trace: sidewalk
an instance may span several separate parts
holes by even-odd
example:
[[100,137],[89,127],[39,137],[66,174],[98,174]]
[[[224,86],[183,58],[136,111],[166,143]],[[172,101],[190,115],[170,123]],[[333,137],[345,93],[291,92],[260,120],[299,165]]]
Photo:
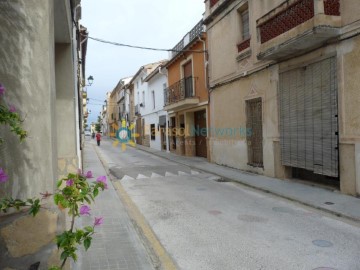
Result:
[[234,169],[210,163],[206,159],[195,157],[187,157],[152,149],[141,145],[136,145],[136,148],[170,160],[202,171],[214,174],[226,180],[238,182],[244,185],[277,195],[284,198],[318,209],[322,210],[335,215],[350,219],[354,221],[360,222],[360,199],[321,188],[308,185],[293,181],[282,180],[255,174],[249,173]]
[[92,244],[86,253],[83,248],[80,249],[78,261],[74,263],[72,269],[79,270],[139,270],[141,269],[146,270],[154,269],[142,243],[137,234],[123,204],[117,194],[95,150],[96,145],[93,140],[86,142],[86,146],[84,152],[84,171],[92,170],[94,177],[94,182],[98,176],[106,175],[108,179],[108,189],[102,192],[96,199],[94,204],[90,205],[91,211],[91,217],[82,217],[77,221],[76,226],[81,227],[92,224],[95,216],[104,218],[104,223],[96,229]]

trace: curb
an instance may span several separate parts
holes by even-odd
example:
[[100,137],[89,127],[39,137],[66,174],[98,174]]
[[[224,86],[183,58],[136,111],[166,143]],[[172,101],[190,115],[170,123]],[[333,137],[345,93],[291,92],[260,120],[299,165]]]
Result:
[[153,265],[156,270],[177,270],[176,264],[158,239],[156,235],[136,205],[121,184],[120,179],[114,178],[110,171],[109,167],[106,160],[105,161],[98,149],[93,146],[98,157],[101,163],[108,175],[117,194],[124,205],[127,213],[133,225],[135,230],[138,234],[143,243],[144,246]]

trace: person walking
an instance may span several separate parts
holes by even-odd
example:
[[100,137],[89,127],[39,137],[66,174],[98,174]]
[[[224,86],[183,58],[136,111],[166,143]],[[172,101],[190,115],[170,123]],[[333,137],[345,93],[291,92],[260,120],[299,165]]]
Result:
[[101,136],[100,132],[99,131],[96,135],[97,145],[100,146]]

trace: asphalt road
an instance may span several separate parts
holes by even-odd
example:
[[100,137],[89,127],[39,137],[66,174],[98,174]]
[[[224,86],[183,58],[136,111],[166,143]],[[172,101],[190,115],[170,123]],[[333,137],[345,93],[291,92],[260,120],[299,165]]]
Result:
[[310,270],[317,269],[360,270],[360,228],[358,224],[345,221],[321,212],[235,183],[217,182],[216,176],[191,169],[185,166],[130,147],[123,152],[119,146],[113,146],[111,141],[103,140],[98,150],[114,175],[143,215],[157,237],[179,269],[190,270],[210,269],[219,270],[298,269]]

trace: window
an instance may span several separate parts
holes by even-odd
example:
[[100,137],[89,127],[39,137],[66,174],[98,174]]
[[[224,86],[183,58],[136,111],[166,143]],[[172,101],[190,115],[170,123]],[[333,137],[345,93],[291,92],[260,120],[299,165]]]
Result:
[[153,105],[153,109],[155,109],[155,104],[156,106],[155,101],[155,93],[156,92],[152,91],[152,99]]
[[151,140],[155,140],[155,131],[156,133],[155,128],[155,124],[152,124],[150,125],[151,129]]
[[263,150],[262,119],[262,98],[256,98],[254,99],[246,101],[246,123],[247,133],[248,155],[248,165],[259,167],[263,167]]
[[250,38],[249,21],[249,10],[247,9],[240,13],[241,19],[241,26],[242,40],[246,40]]
[[142,102],[144,108],[145,105],[145,93],[143,90],[142,95]]

